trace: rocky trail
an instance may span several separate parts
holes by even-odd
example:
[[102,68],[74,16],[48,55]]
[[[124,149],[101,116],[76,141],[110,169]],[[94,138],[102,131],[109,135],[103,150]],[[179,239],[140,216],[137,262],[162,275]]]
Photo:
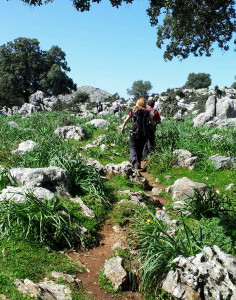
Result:
[[[99,277],[99,273],[106,260],[110,258],[113,253],[114,255],[114,244],[118,242],[125,245],[125,237],[126,233],[124,229],[118,226],[113,226],[109,221],[104,224],[100,233],[101,237],[100,245],[93,249],[89,250],[85,252],[70,252],[68,255],[73,259],[78,260],[83,263],[87,270],[83,273],[78,275],[79,280],[81,280],[85,293],[89,295],[92,299],[97,300],[118,299],[142,300],[142,295],[138,292],[126,291],[120,296],[115,296],[110,293],[106,293],[105,290],[100,288],[98,283]],[[142,172],[140,173],[148,180],[150,187],[163,188],[165,187],[155,183],[154,183],[152,175],[146,172]],[[157,197],[160,202],[164,205],[167,203],[167,200],[163,198]]]

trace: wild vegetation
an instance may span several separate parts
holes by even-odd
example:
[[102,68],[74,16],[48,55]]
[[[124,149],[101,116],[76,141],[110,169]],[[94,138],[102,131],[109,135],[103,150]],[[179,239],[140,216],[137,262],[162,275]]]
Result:
[[[215,170],[208,156],[215,154],[234,156],[236,152],[236,128],[193,128],[191,116],[180,122],[169,119],[159,125],[156,132],[156,149],[148,158],[147,165],[148,171],[164,185],[169,186],[178,178],[185,176],[193,180],[207,184],[211,191],[207,195],[195,194],[188,202],[186,209],[173,214],[173,203],[166,191],[161,194],[170,200],[166,208],[180,223],[174,236],[169,235],[168,227],[155,217],[155,205],[147,204],[149,209],[139,208],[127,202],[117,206],[117,201],[121,199],[118,191],[129,189],[133,191],[142,190],[139,186],[120,176],[111,176],[106,179],[100,177],[93,167],[86,164],[85,157],[93,157],[105,165],[110,162],[119,163],[128,159],[128,140],[129,124],[124,136],[119,129],[122,119],[112,115],[103,116],[110,122],[108,129],[96,129],[91,125],[86,125],[87,120],[72,117],[70,112],[64,110],[56,112],[41,112],[25,118],[15,115],[9,118],[0,115],[0,163],[4,168],[0,174],[0,190],[11,184],[6,174],[11,167],[28,167],[33,168],[53,166],[61,167],[67,171],[72,181],[69,193],[73,196],[78,196],[95,212],[95,218],[91,219],[82,214],[80,207],[65,197],[48,201],[40,202],[32,194],[26,195],[26,203],[15,203],[3,200],[0,204],[1,232],[0,250],[7,249],[1,262],[3,271],[7,265],[7,272],[0,272],[0,292],[12,299],[29,299],[25,296],[20,296],[13,283],[14,278],[28,278],[37,281],[50,274],[51,270],[59,270],[68,273],[75,274],[81,267],[73,263],[60,253],[54,251],[72,248],[79,249],[93,247],[99,243],[99,233],[103,220],[109,217],[112,223],[127,227],[129,248],[137,255],[123,254],[128,264],[135,263],[139,271],[136,279],[142,292],[150,299],[172,299],[157,288],[167,272],[174,267],[172,260],[179,255],[190,256],[200,253],[203,246],[216,244],[225,252],[236,255],[236,247],[235,188],[225,192],[226,187],[235,180],[235,170]],[[80,141],[66,140],[55,137],[53,133],[56,128],[67,124],[83,126],[88,131],[88,139]],[[177,149],[186,149],[199,158],[193,170],[177,167],[173,152]],[[31,152],[16,155],[11,153],[19,143],[30,139],[38,144]],[[103,152],[99,146],[82,150],[85,145],[95,140],[99,135],[104,135],[102,142],[108,148]],[[73,288],[73,299],[83,299],[83,293]],[[8,121],[17,121],[18,127],[10,127]],[[90,234],[83,234],[81,227],[87,228]],[[223,139],[213,139],[214,134],[222,135]],[[32,268],[35,264],[39,265],[39,269]],[[27,258],[29,264],[24,263]]]

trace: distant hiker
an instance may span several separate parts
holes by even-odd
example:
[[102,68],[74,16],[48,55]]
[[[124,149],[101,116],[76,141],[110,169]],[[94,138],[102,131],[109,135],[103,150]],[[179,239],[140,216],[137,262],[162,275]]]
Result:
[[114,104],[113,109],[114,114],[115,114],[120,111],[120,105],[118,101],[117,100]]
[[98,113],[102,111],[103,111],[103,106],[100,100],[97,104],[97,111]]
[[145,98],[142,97],[138,99],[135,107],[129,111],[129,113],[122,126],[121,133],[123,134],[124,133],[124,129],[129,120],[132,119],[132,128],[130,132],[130,161],[135,167],[135,168],[139,169],[141,168],[141,164],[143,149],[146,142],[148,138],[149,128],[149,122],[154,125],[154,122],[149,112],[150,111],[146,109],[146,102]]
[[158,111],[154,107],[155,101],[151,99],[151,100],[148,101],[148,109],[150,112],[151,117],[152,115],[153,120],[155,123],[155,125],[149,124],[149,138],[148,138],[150,146],[150,150],[154,150],[155,148],[155,138],[156,126],[161,123],[161,119]]

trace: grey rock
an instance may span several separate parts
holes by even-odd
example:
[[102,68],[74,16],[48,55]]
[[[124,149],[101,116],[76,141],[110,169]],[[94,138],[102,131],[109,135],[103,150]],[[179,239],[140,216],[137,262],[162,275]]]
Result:
[[209,300],[213,299],[217,300],[224,299],[236,299],[236,288],[235,284],[236,276],[236,257],[223,252],[216,246],[211,247],[204,247],[202,252],[192,257],[187,258],[180,256],[173,260],[173,262],[176,266],[175,271],[170,271],[167,275],[162,285],[163,289],[168,292],[174,297],[180,300],[199,299],[203,299]]
[[36,198],[41,201],[42,201],[45,199],[51,200],[54,196],[54,194],[48,190],[44,188],[40,187],[35,187],[31,188],[23,186],[21,187],[17,187],[9,186],[5,188],[4,188],[1,193],[0,196],[0,201],[6,200],[10,200],[14,202],[23,202],[26,200],[26,196],[31,193],[33,193]]
[[84,139],[88,137],[88,135],[85,129],[79,126],[64,126],[66,127],[61,127],[57,128],[54,132],[55,136],[56,136],[68,139],[76,140],[80,140]]
[[211,160],[215,167],[215,169],[224,169],[222,168],[228,169],[232,169],[236,168],[236,158],[234,157],[228,157],[222,156],[218,154],[214,155],[209,158]]
[[64,280],[68,282],[75,282],[75,276],[69,275],[71,274],[67,274],[60,272],[52,271],[51,276],[56,279],[60,279]]
[[106,276],[112,283],[116,291],[123,283],[124,283],[127,278],[127,273],[123,267],[122,266],[122,258],[118,256],[116,257],[114,257],[105,262],[104,267],[104,273]]
[[106,175],[106,171],[104,166],[98,161],[92,158],[87,158],[86,160],[86,164],[91,166],[95,166],[94,167],[101,176],[102,176]]
[[232,183],[228,185],[225,190],[230,190],[234,188],[232,187],[236,186]]
[[113,95],[105,91],[98,88],[93,87],[86,85],[84,86],[82,86],[77,89],[77,92],[84,92],[88,94],[89,94],[90,102],[96,102],[100,101],[103,102],[105,98],[112,96]]
[[216,110],[216,115],[219,119],[236,118],[236,99],[231,99],[227,97],[226,97],[217,101]]
[[116,165],[111,163],[105,166],[105,171],[106,169],[107,174],[115,175],[119,174],[123,177],[127,177],[128,178],[133,182],[143,185],[144,187],[148,187],[149,186],[148,182],[133,166],[130,162],[126,161],[125,161],[120,164]]
[[65,285],[57,284],[52,281],[45,281],[38,284],[38,285],[42,291],[43,296],[42,299],[49,300],[72,300],[71,293],[71,291],[68,286],[67,288]]
[[103,128],[108,127],[109,123],[109,122],[103,119],[94,119],[90,121],[85,124],[90,124],[94,126],[96,128]]
[[81,198],[77,197],[78,198],[71,198],[71,202],[72,201],[79,204],[82,210],[82,213],[88,217],[91,218],[95,218],[95,215],[93,211],[85,205]]
[[195,182],[186,177],[184,177],[175,181],[174,184],[166,188],[167,193],[170,193],[173,200],[183,200],[188,199],[188,198],[193,196],[194,194],[194,190],[196,190],[200,192],[204,192],[207,190],[207,186],[205,184],[201,183]]
[[154,196],[158,196],[161,192],[162,194],[163,189],[162,188],[158,188],[154,187],[153,189],[152,187],[152,193]]
[[17,128],[18,126],[18,124],[17,123],[13,121],[9,121],[8,124],[9,125],[12,127],[13,127]]
[[37,144],[33,141],[32,140],[28,140],[23,142],[22,142],[19,144],[17,149],[12,151],[11,153],[14,154],[23,154],[27,152],[32,151]]
[[66,171],[58,167],[49,167],[47,168],[12,168],[9,172],[9,178],[11,182],[22,186],[26,186],[27,188],[38,187],[42,187],[49,190],[53,192],[57,191],[58,192],[67,192],[70,182],[69,177]]
[[178,149],[173,151],[173,155],[177,157],[177,160],[178,166],[183,167],[188,167],[193,166],[196,161],[198,157],[196,156],[192,156],[192,153],[186,150],[182,149]]

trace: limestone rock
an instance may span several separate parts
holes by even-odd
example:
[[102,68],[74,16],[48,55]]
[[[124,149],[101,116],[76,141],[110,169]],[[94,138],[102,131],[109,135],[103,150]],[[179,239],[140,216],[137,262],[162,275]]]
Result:
[[23,154],[27,152],[32,151],[35,146],[37,145],[34,141],[30,140],[29,140],[22,142],[19,144],[17,149],[12,151],[11,153],[14,154]]
[[71,198],[71,202],[72,201],[79,204],[82,210],[82,213],[88,217],[91,218],[95,218],[95,215],[93,211],[85,205],[81,198],[77,197],[78,198]]
[[88,135],[85,129],[79,126],[64,126],[66,127],[61,127],[57,128],[54,132],[55,136],[56,136],[68,139],[77,140],[81,140],[87,138]]
[[177,257],[173,262],[176,266],[175,271],[170,271],[167,275],[162,285],[163,289],[168,292],[176,299],[183,300],[195,299],[216,300],[227,299],[236,300],[236,288],[235,284],[236,280],[236,257],[223,252],[216,246],[211,247],[204,247],[202,252],[193,257],[186,258],[182,256]]
[[186,150],[182,149],[178,149],[173,151],[174,156],[178,157],[177,158],[177,160],[178,166],[183,167],[188,167],[193,166],[197,159],[197,156],[192,156],[192,153]]
[[18,126],[18,124],[17,123],[13,121],[9,121],[8,124],[9,125],[12,127],[13,127],[17,128]]
[[48,190],[44,188],[40,187],[36,187],[30,188],[24,186],[20,187],[17,187],[9,186],[5,188],[4,188],[1,193],[0,196],[0,201],[6,200],[10,200],[16,202],[24,202],[26,199],[26,195],[30,193],[33,193],[36,198],[41,201],[42,201],[45,199],[51,200],[54,196],[54,194]]
[[112,283],[116,291],[123,283],[124,283],[127,277],[127,273],[122,266],[122,258],[118,256],[116,257],[114,257],[105,262],[104,267],[104,273],[106,276]]
[[234,157],[227,157],[216,154],[216,155],[211,156],[210,159],[214,165],[216,169],[221,169],[225,168],[228,169],[232,169],[236,168],[236,158]]
[[109,123],[109,122],[103,119],[94,119],[90,121],[85,124],[90,124],[94,126],[96,128],[103,128],[108,127]]
[[67,192],[70,182],[68,175],[65,170],[58,167],[49,167],[47,168],[12,168],[9,172],[9,178],[11,182],[19,185],[26,186],[27,188],[38,187],[42,187],[47,189],[53,192],[57,191],[58,192]]
[[196,190],[200,192],[202,192],[206,191],[207,187],[205,184],[201,183],[195,182],[186,177],[184,177],[175,181],[174,184],[166,188],[167,193],[170,193],[172,198],[172,199],[177,200],[181,199],[182,200],[188,199],[188,198],[193,196],[194,194],[194,190]]
[[130,162],[126,161],[125,161],[120,164],[116,165],[111,163],[105,166],[105,171],[106,169],[107,174],[115,175],[119,174],[123,177],[127,177],[128,178],[133,182],[143,185],[144,187],[148,187],[149,186],[148,182],[134,167]]

